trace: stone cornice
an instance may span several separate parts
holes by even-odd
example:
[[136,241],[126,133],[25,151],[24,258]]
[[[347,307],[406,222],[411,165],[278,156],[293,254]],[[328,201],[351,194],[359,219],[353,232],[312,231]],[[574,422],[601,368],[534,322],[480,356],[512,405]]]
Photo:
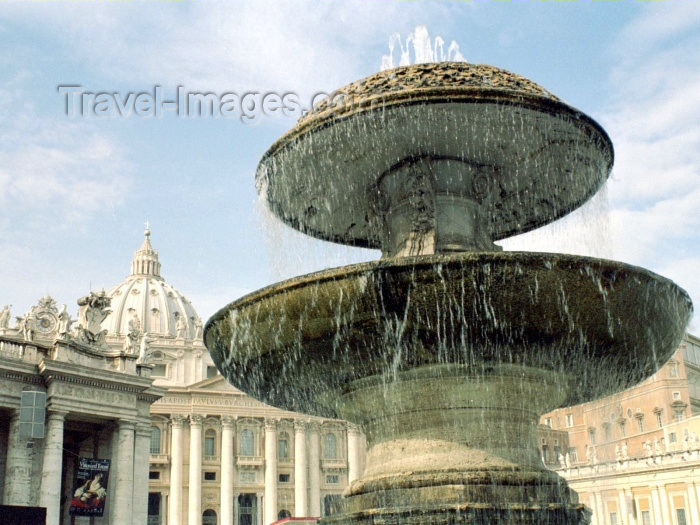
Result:
[[38,367],[39,373],[49,385],[54,382],[63,382],[84,385],[104,389],[141,394],[152,386],[152,380],[122,373],[85,367],[78,365],[45,359],[39,361]]

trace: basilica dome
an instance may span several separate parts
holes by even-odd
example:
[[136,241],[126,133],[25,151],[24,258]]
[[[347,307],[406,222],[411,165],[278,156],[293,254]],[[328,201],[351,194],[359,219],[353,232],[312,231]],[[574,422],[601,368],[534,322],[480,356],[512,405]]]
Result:
[[122,336],[129,332],[129,321],[136,315],[140,323],[140,330],[151,338],[194,339],[201,339],[201,320],[191,304],[181,293],[164,281],[160,274],[161,265],[159,261],[157,252],[150,243],[150,229],[144,232],[145,237],[141,247],[135,252],[131,265],[131,272],[125,281],[111,288],[107,293],[111,300],[111,308],[112,312],[104,322],[102,327],[108,330],[108,336]]

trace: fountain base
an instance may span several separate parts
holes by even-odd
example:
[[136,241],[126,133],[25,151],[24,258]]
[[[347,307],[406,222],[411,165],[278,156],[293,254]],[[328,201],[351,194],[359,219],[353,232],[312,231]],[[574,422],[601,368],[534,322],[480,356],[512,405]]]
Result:
[[581,525],[588,523],[589,511],[581,505],[561,477],[543,468],[538,451],[535,434],[539,414],[566,398],[565,379],[554,373],[529,367],[508,364],[488,366],[436,365],[355,381],[340,402],[342,416],[362,425],[368,438],[369,447],[366,472],[348,488],[336,514],[323,520],[322,524],[499,524],[528,525],[532,524]]

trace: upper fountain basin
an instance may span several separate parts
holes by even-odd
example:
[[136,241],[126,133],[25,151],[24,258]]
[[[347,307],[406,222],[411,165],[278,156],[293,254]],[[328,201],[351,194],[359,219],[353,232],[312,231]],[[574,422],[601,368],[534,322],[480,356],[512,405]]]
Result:
[[[613,147],[607,134],[596,122],[528,79],[492,66],[445,62],[407,66],[383,71],[340,89],[330,100],[314,108],[268,150],[258,166],[257,185],[274,213],[285,223],[311,236],[340,243],[382,249],[387,256],[427,252],[401,252],[406,230],[422,220],[435,230],[436,252],[488,249],[489,242],[530,230],[560,218],[587,201],[607,179],[613,163]],[[406,204],[417,190],[427,194],[428,220]],[[424,179],[416,185],[416,175]]]
[[618,262],[570,255],[509,252],[501,253],[468,253],[389,259],[328,270],[284,281],[248,295],[224,307],[207,322],[203,339],[219,369],[232,384],[255,398],[282,408],[336,418],[335,398],[353,382],[368,377],[385,376],[389,382],[396,373],[423,366],[458,364],[478,373],[494,365],[515,364],[560,372],[569,389],[566,405],[591,400],[638,383],[659,368],[671,355],[679,343],[693,308],[687,294],[671,281],[646,270]]

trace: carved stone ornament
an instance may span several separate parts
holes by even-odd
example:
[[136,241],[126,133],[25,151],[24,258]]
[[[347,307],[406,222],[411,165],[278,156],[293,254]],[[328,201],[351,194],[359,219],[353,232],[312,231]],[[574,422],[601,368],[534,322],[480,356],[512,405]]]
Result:
[[80,307],[78,317],[78,325],[75,338],[78,342],[96,347],[102,349],[108,349],[105,339],[107,331],[102,329],[101,324],[111,312],[109,308],[111,305],[111,298],[107,296],[105,290],[98,292],[91,292],[77,301]]

